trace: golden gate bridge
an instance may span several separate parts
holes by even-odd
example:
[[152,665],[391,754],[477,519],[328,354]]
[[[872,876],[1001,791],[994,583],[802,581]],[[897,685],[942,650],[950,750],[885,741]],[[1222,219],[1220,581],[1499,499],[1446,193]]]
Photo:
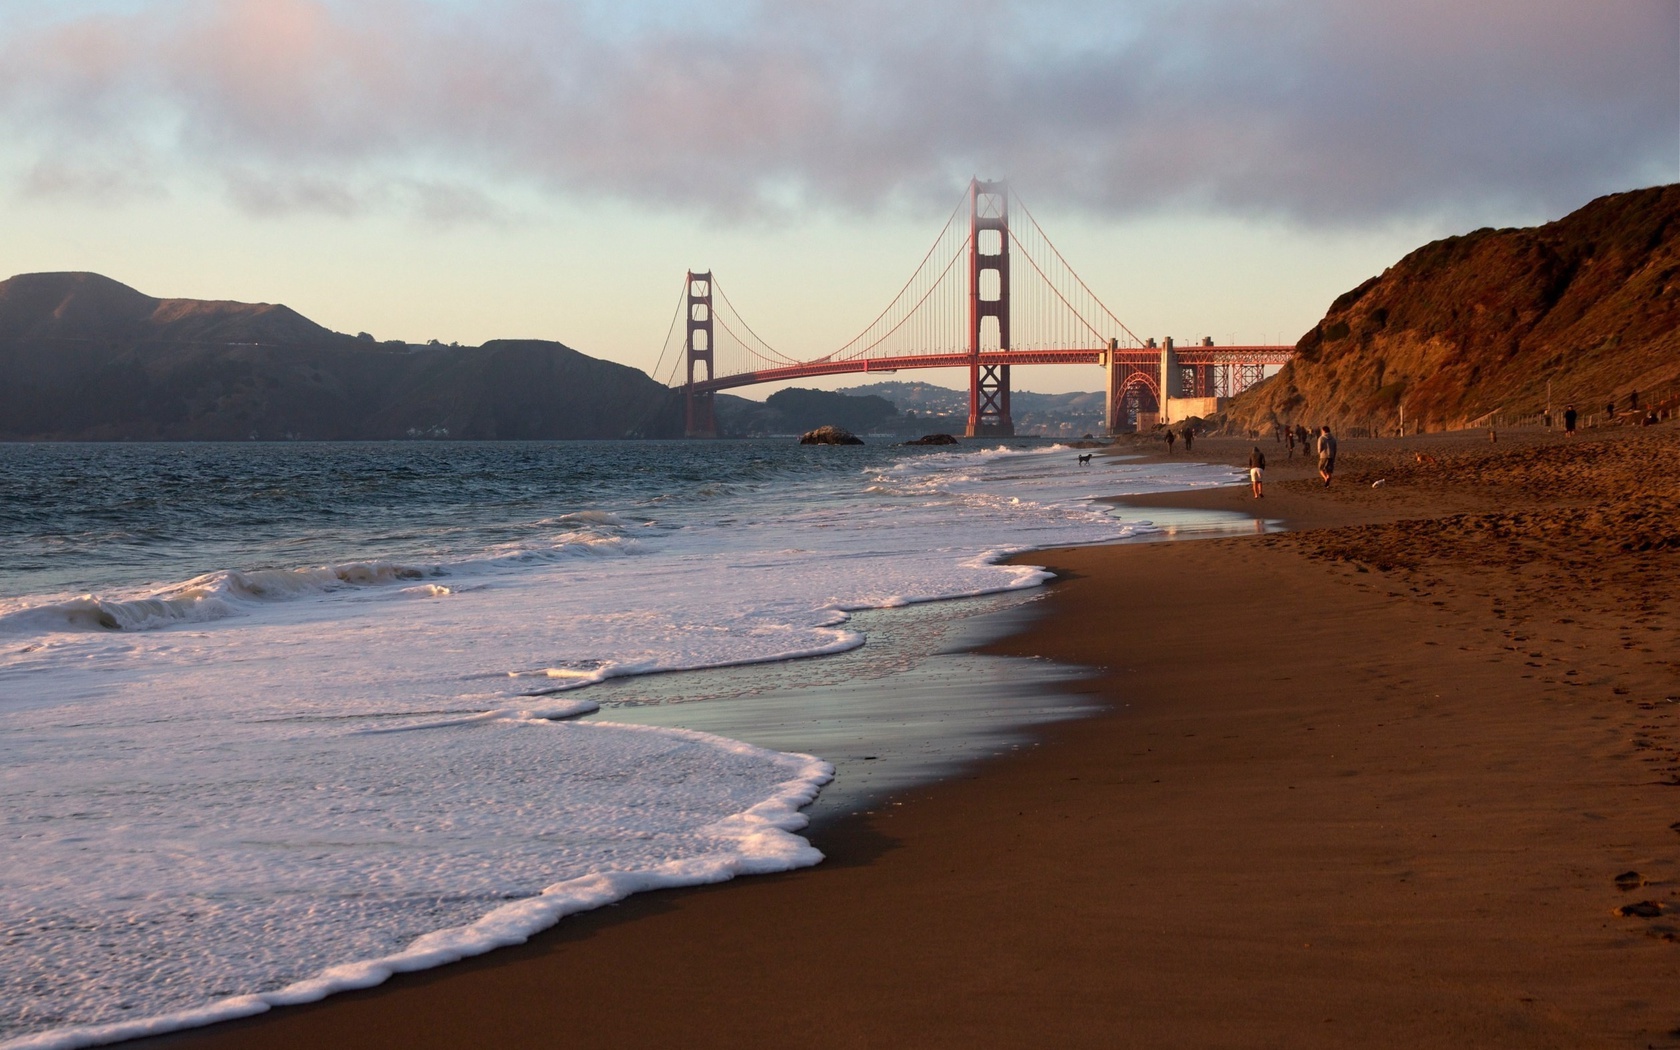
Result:
[[914,272],[886,308],[848,342],[817,358],[799,361],[774,349],[739,316],[712,272],[687,272],[676,315],[685,319],[679,349],[675,319],[655,371],[657,377],[668,355],[674,361],[663,382],[684,391],[688,437],[717,437],[713,395],[719,390],[819,376],[926,368],[966,368],[969,376],[968,436],[1013,436],[1010,407],[1011,368],[1028,365],[1099,365],[1107,376],[1106,425],[1111,434],[1164,412],[1181,399],[1202,399],[1202,411],[1262,379],[1267,367],[1288,361],[1294,347],[1277,345],[1214,346],[1211,339],[1187,348],[1139,338],[1104,304],[1068,264],[1021,201],[1004,183],[974,180]]

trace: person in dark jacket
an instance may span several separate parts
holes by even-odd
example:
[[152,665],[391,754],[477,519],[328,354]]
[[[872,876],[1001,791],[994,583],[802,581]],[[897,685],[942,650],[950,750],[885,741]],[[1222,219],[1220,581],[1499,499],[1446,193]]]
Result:
[[1320,476],[1326,489],[1330,488],[1337,452],[1337,441],[1328,425],[1322,425],[1317,443]]

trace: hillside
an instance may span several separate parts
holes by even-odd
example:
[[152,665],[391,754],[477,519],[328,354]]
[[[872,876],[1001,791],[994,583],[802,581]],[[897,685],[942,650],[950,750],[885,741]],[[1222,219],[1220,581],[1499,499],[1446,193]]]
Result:
[[1556,410],[1573,401],[1583,413],[1600,412],[1612,398],[1623,409],[1635,390],[1651,395],[1680,381],[1680,190],[1680,184],[1603,196],[1564,218],[1536,228],[1481,230],[1427,244],[1335,301],[1322,321],[1297,343],[1297,358],[1271,379],[1235,400],[1227,416],[1240,426],[1265,427],[1275,421],[1367,426],[1391,433],[1401,418],[1431,430],[1462,425],[1495,412],[1505,421],[1538,414],[1550,403]]
[[[865,385],[841,388],[839,392],[853,396],[876,396],[891,401],[903,414],[898,425],[903,433],[917,434],[933,431],[960,433],[966,425],[969,392],[915,381],[882,381]],[[1011,393],[1011,408],[1018,435],[1036,434],[1065,438],[1100,432],[1105,420],[1104,395],[1101,391],[1058,394],[1043,394],[1017,389]],[[1092,376],[1100,379],[1100,373],[1093,369]]]
[[896,432],[899,422],[895,405],[879,397],[861,397],[812,389],[788,388],[770,394],[763,402],[721,392],[716,397],[715,412],[721,436],[738,438],[797,435],[822,426],[837,426],[858,435]]
[[418,346],[332,332],[282,305],[153,298],[95,273],[21,274],[0,285],[0,440],[105,440],[384,439],[421,436],[472,439],[547,439],[681,436],[680,398],[636,369],[588,357],[557,342],[497,339],[480,347]]

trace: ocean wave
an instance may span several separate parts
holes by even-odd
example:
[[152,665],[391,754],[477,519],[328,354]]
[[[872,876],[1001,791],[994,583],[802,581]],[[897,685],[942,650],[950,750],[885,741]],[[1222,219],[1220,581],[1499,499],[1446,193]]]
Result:
[[620,528],[635,528],[639,523],[624,518],[612,512],[596,510],[587,510],[562,515],[553,521],[564,524],[579,524]]
[[351,588],[369,588],[420,580],[445,574],[443,568],[374,561],[295,569],[224,570],[212,573],[135,598],[106,598],[91,594],[11,611],[0,616],[0,633],[33,633],[54,631],[151,630],[189,623],[202,623],[236,616],[260,604],[322,595]]
[[146,631],[193,623],[205,623],[246,614],[266,604],[320,596],[347,590],[375,589],[410,583],[394,593],[404,598],[438,598],[478,588],[418,581],[510,571],[527,565],[563,562],[574,559],[628,556],[642,553],[643,543],[612,531],[619,525],[628,528],[635,525],[603,511],[566,516],[593,527],[560,535],[544,546],[523,545],[487,550],[482,556],[452,563],[412,564],[380,559],[310,567],[217,571],[133,597],[88,594],[0,610],[0,634],[28,634],[65,631]]
[[540,546],[522,544],[491,548],[484,559],[461,563],[459,569],[504,568],[526,564],[559,562],[580,557],[608,557],[636,555],[643,552],[643,544],[639,540],[614,533],[576,532],[556,537],[553,542]]
[[498,708],[466,715],[357,730],[360,735],[378,735],[438,729],[491,721],[559,721],[572,719],[599,711],[599,704],[591,700],[570,698],[538,705],[512,708]]
[[808,625],[809,637],[805,644],[770,650],[754,655],[720,659],[714,658],[669,661],[655,660],[579,660],[533,669],[506,672],[509,679],[537,679],[545,683],[516,693],[520,699],[534,699],[568,692],[614,679],[675,672],[749,666],[837,654],[861,647],[867,640],[864,634],[844,628],[850,612],[938,599],[921,597],[904,600],[890,599],[885,604],[874,602],[849,607],[839,606],[830,608],[825,622]]
[[397,593],[405,597],[422,598],[436,598],[449,596],[457,592],[451,587],[438,584],[423,584],[416,586],[404,588]]

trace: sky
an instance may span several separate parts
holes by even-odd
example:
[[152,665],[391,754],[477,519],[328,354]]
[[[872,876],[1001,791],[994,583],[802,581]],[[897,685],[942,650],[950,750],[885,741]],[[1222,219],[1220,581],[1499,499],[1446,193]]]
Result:
[[[0,0],[0,273],[93,270],[155,296],[284,303],[331,329],[413,342],[540,338],[653,371],[688,271],[711,269],[753,329],[790,357],[814,357],[840,346],[880,312],[917,264],[972,178],[1006,178],[1084,280],[1136,334],[1233,342],[1295,342],[1339,295],[1431,239],[1484,226],[1530,225],[1556,218],[1605,193],[1680,180],[1680,0],[916,0],[574,0]],[[1017,369],[1015,388],[1049,392],[1100,388],[1096,368]],[[917,377],[961,387],[962,377],[930,372]]]

